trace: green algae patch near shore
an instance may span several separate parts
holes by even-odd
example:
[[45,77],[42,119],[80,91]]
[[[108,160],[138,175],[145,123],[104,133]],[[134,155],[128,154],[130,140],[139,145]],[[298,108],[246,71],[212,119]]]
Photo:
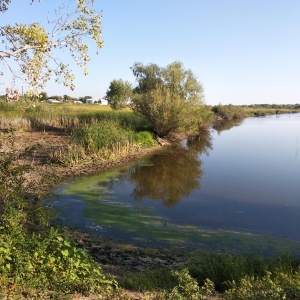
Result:
[[[68,197],[59,209],[62,211],[71,209],[72,210],[76,209],[81,210],[78,215],[85,220],[94,225],[88,228],[101,228],[101,230],[92,234],[103,234],[111,238],[135,245],[145,247],[165,247],[188,251],[192,251],[201,249],[214,250],[226,250],[242,252],[263,253],[300,253],[300,243],[267,235],[257,234],[245,231],[236,231],[221,229],[202,228],[194,226],[187,226],[174,223],[167,218],[157,213],[151,206],[147,207],[143,206],[137,201],[127,201],[118,197],[112,192],[111,184],[114,180],[118,180],[118,175],[122,172],[118,169],[114,169],[98,175],[89,176],[65,185],[59,193],[58,198]],[[85,231],[87,228],[83,226],[80,230]],[[66,218],[65,222],[69,222]]]

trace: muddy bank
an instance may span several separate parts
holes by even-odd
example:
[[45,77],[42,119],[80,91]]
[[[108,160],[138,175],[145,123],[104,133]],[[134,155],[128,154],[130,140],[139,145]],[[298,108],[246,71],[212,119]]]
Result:
[[6,134],[0,136],[0,152],[5,153],[13,152],[17,154],[22,154],[26,152],[26,156],[22,155],[18,160],[18,164],[30,167],[24,176],[28,184],[34,185],[36,194],[44,195],[50,192],[56,186],[60,184],[65,180],[85,174],[90,174],[107,170],[133,160],[160,149],[165,146],[158,143],[157,146],[149,148],[141,148],[135,147],[130,153],[109,160],[93,159],[88,159],[79,164],[65,166],[51,163],[50,157],[50,153],[53,149],[67,146],[69,141],[69,135],[62,131],[52,131],[42,132],[17,132],[12,135]]

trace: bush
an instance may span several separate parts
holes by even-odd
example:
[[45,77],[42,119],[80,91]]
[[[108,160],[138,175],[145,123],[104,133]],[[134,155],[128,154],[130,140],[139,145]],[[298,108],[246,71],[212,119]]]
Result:
[[219,104],[219,105],[212,107],[212,110],[218,119],[227,120],[232,120],[242,118],[245,116],[242,108],[236,106],[230,105],[223,105]]
[[39,300],[41,294],[61,294],[60,300],[68,294],[77,292],[86,293],[96,292],[105,295],[111,292],[117,285],[115,281],[104,276],[100,267],[95,264],[84,249],[77,248],[73,241],[60,233],[49,225],[50,217],[37,196],[32,193],[34,186],[26,184],[25,175],[26,167],[17,165],[17,160],[21,154],[8,153],[8,154],[0,153],[0,160],[0,285],[0,295],[11,295],[15,299],[20,294],[36,295]]
[[152,133],[151,133],[147,131],[142,131],[134,134],[134,142],[139,145],[144,146],[154,146],[156,143],[153,137]]
[[173,276],[177,278],[178,284],[170,293],[166,295],[166,300],[196,300],[205,299],[209,296],[215,294],[214,283],[208,279],[204,281],[204,285],[200,288],[196,280],[190,276],[187,268],[180,271],[172,271]]
[[225,292],[225,299],[230,300],[257,300],[266,299],[279,300],[286,299],[291,300],[296,299],[294,300],[300,299],[300,270],[294,273],[280,272],[276,271],[273,275],[270,271],[264,277],[260,278],[245,276],[239,284],[234,281],[230,284],[231,288]]

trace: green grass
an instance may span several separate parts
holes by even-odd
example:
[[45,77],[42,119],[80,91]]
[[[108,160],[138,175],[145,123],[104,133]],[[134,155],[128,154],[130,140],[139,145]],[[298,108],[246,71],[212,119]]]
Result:
[[66,103],[56,104],[23,101],[6,103],[0,100],[0,129],[3,131],[51,131],[60,130],[68,133],[71,137],[67,145],[57,148],[50,148],[50,162],[55,164],[70,165],[78,164],[96,159],[101,159],[105,160],[122,156],[132,152],[138,148],[153,146],[157,143],[153,139],[152,129],[148,122],[140,115],[135,113],[128,108],[121,111],[113,111],[109,107],[105,106],[84,104],[80,105]]
[[296,109],[280,108],[281,109],[275,108],[266,108],[258,107],[260,108],[250,107],[244,107],[242,108],[246,116],[262,116],[278,114],[279,114],[300,113],[300,109]]
[[120,285],[126,289],[135,290],[166,291],[164,299],[174,300],[177,299],[204,299],[201,297],[212,295],[221,294],[223,299],[258,299],[299,299],[300,289],[300,276],[299,272],[300,260],[293,256],[287,254],[283,254],[279,256],[265,257],[258,255],[213,252],[199,252],[191,255],[185,267],[177,270],[166,268],[157,268],[148,270],[142,274],[138,273],[134,273],[130,276],[125,276],[120,281]]

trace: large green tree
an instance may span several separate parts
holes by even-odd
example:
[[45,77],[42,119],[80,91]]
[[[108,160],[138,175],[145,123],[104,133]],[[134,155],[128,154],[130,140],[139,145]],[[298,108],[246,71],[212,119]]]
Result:
[[[69,49],[70,56],[74,58],[75,63],[80,66],[87,75],[87,63],[90,59],[88,52],[88,40],[93,40],[98,48],[102,48],[101,27],[101,15],[92,8],[94,0],[73,0],[69,2],[58,1],[55,11],[49,13],[49,17],[48,24],[44,26],[41,22],[45,19],[45,16],[39,16],[43,19],[38,19],[38,16],[32,16],[32,23],[28,24],[17,23],[17,13],[14,21],[12,18],[11,23],[0,27],[0,61],[7,65],[12,74],[13,78],[19,77],[24,80],[36,90],[42,88],[47,81],[54,78],[57,82],[62,83],[74,90],[74,76],[68,64],[63,62],[60,58],[60,53]],[[0,0],[0,12],[5,13],[9,13],[11,0]],[[35,0],[27,0],[29,4]],[[13,62],[17,63],[16,67]]]
[[165,136],[171,133],[182,132],[189,133],[196,132],[203,121],[206,110],[204,103],[203,87],[192,72],[193,71],[184,69],[182,62],[174,62],[164,67],[160,67],[155,64],[144,65],[140,63],[135,63],[132,68],[134,76],[136,77],[137,82],[132,99],[133,109],[146,117],[151,123],[156,133],[160,136]]
[[109,87],[106,93],[105,99],[107,100],[109,105],[114,109],[121,109],[125,107],[132,94],[132,88],[131,84],[127,81],[124,81],[120,79],[118,80],[114,80],[111,82]]

